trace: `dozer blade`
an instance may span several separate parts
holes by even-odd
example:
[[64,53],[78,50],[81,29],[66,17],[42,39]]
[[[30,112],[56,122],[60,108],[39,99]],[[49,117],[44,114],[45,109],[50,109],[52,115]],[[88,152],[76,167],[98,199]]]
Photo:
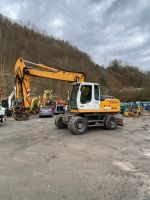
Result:
[[117,125],[122,126],[124,126],[123,119],[123,115],[119,114],[118,114],[116,115],[115,115],[117,123]]
[[117,118],[117,125],[122,126],[124,126],[123,119],[121,119]]

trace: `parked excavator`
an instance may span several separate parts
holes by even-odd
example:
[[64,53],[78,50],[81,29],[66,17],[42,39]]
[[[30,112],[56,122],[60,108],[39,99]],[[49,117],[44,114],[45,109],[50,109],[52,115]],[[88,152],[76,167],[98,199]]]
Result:
[[44,90],[44,92],[40,99],[40,106],[45,106],[50,105],[50,104],[52,100],[52,90]]
[[39,104],[40,106],[39,98],[40,97],[36,96],[31,99],[30,108],[30,113],[33,114],[37,114],[39,111]]
[[67,81],[74,82],[69,102],[69,107],[68,111],[64,114],[58,115],[55,119],[55,123],[56,127],[60,129],[68,127],[75,135],[79,135],[85,133],[88,127],[95,126],[103,125],[107,129],[112,130],[116,129],[117,125],[123,125],[123,119],[118,115],[120,111],[120,100],[116,99],[105,99],[101,105],[100,98],[100,87],[98,83],[93,83],[85,82],[85,77],[83,73],[63,71],[55,68],[46,66],[42,64],[38,64],[28,61],[24,60],[23,58],[19,58],[16,63],[15,68],[15,73],[16,95],[15,118],[16,120],[29,119],[30,97],[30,76],[34,76],[52,79]]

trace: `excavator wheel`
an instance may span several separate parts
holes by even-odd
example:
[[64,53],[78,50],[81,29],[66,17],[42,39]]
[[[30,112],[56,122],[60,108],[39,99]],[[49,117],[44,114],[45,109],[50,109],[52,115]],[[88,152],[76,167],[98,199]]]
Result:
[[105,119],[104,123],[104,127],[109,130],[115,130],[117,126],[117,122],[116,118],[112,115],[108,115]]
[[55,124],[57,128],[62,129],[67,127],[67,125],[62,122],[63,114],[60,114],[56,116],[55,120]]
[[69,121],[68,125],[68,129],[72,131],[70,132],[73,132],[73,134],[78,135],[84,134],[86,131],[88,127],[88,123],[86,119],[82,117],[74,116],[75,117],[71,117],[71,119]]

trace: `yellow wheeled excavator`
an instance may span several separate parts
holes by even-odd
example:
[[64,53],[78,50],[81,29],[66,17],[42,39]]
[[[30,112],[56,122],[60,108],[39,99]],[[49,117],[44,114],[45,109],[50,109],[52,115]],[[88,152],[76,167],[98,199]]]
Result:
[[16,63],[15,68],[15,74],[16,96],[16,103],[14,115],[16,120],[29,119],[29,110],[31,102],[30,97],[30,76],[42,77],[44,78],[60,80],[74,82],[70,98],[68,111],[64,114],[58,115],[55,119],[55,124],[57,128],[64,128],[68,127],[73,133],[77,135],[85,133],[88,127],[92,126],[96,126],[103,125],[107,129],[111,130],[116,129],[117,125],[123,125],[123,121],[118,114],[120,111],[120,101],[117,99],[105,99],[101,104],[100,99],[100,87],[98,83],[93,83],[85,82],[85,77],[83,73],[64,71],[51,67],[46,66],[42,64],[38,64],[19,58]]

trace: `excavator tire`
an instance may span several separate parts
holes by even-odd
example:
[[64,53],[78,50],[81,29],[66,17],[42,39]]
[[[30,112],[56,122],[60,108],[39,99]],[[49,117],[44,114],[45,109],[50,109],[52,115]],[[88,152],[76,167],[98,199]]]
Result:
[[85,133],[88,127],[88,123],[86,119],[82,117],[74,116],[76,117],[72,117],[69,121],[68,125],[68,129],[75,135],[80,135]]
[[116,118],[112,115],[108,115],[105,119],[104,123],[104,127],[108,130],[115,130],[117,126],[117,122]]
[[70,130],[72,130],[72,125],[73,121],[75,118],[76,117],[72,116],[69,121],[68,124],[67,128]]
[[67,125],[62,122],[63,114],[60,114],[56,116],[55,120],[55,124],[57,128],[62,129],[67,127]]

